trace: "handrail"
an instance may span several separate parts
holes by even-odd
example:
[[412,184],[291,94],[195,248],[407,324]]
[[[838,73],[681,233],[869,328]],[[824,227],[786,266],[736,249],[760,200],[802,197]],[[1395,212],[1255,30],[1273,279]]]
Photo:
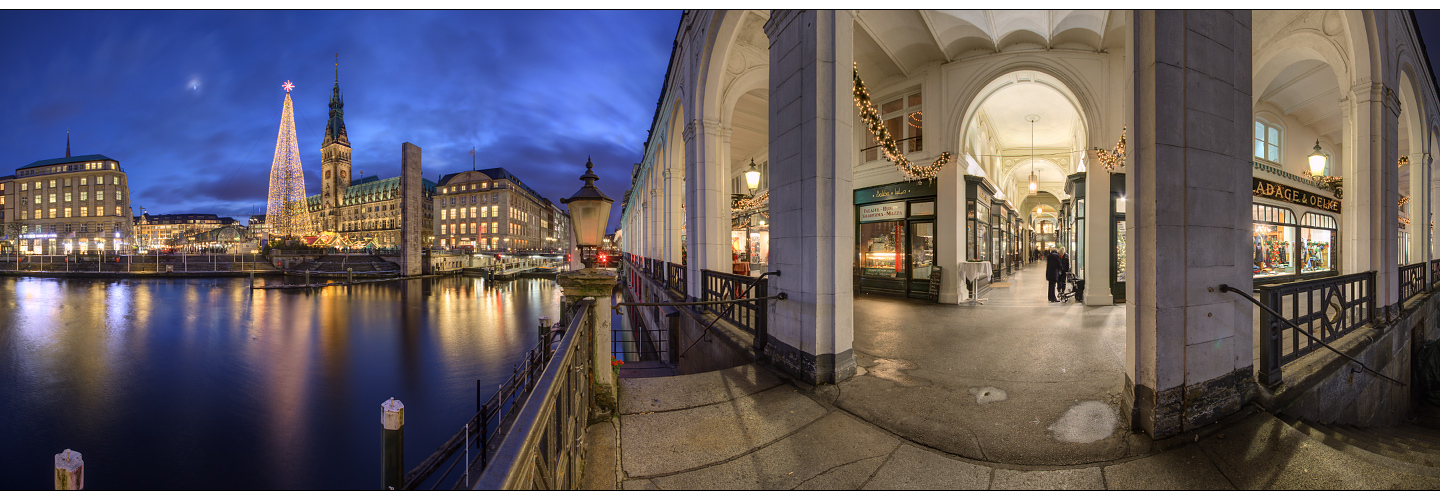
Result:
[[1269,313],[1273,316],[1283,321],[1300,333],[1329,350],[1359,365],[1366,370],[1371,372],[1380,377],[1398,384],[1402,386],[1406,386],[1406,384],[1383,374],[1369,367],[1362,362],[1337,350],[1325,342],[1317,338],[1289,319],[1265,305],[1262,304],[1248,293],[1232,287],[1227,284],[1222,284],[1218,287],[1222,293],[1227,292],[1232,292],[1243,297],[1252,303]]
[[683,302],[634,303],[624,302],[615,304],[611,309],[617,309],[621,306],[671,306],[694,305],[713,305],[739,303],[769,300],[785,300],[789,297],[787,293],[781,291],[780,295],[752,298],[711,301]]
[[[556,350],[559,355],[552,358],[516,417],[515,422],[496,450],[494,461],[487,466],[473,485],[473,489],[484,490],[519,489],[525,488],[526,472],[533,474],[536,458],[532,454],[540,444],[540,438],[555,426],[545,421],[562,403],[579,401],[572,395],[562,398],[560,394],[566,377],[573,375],[565,370],[584,371],[581,375],[588,375],[589,370],[585,363],[590,357],[576,352],[588,345],[589,338],[583,330],[594,328],[589,316],[595,304],[595,298],[584,298],[572,314],[570,323]],[[583,427],[586,417],[582,415],[568,415],[568,420]],[[589,385],[582,383],[583,399],[582,405],[589,405]],[[569,439],[555,439],[562,442],[549,445],[563,450],[571,444]],[[574,467],[579,461],[579,457],[569,456],[566,465]],[[551,483],[546,486],[557,487],[565,486]],[[572,475],[566,473],[565,477],[573,479]]]
[[[718,315],[706,326],[702,332],[680,355],[682,357],[702,339],[709,334],[714,324],[720,319],[729,314],[734,307],[734,302],[732,301],[723,313]],[[763,272],[753,280],[741,295],[746,295],[758,284],[768,276],[773,275],[777,276],[781,275],[780,270]],[[764,335],[768,337],[768,332],[760,332],[756,331],[757,342],[757,346],[763,346],[759,336]]]

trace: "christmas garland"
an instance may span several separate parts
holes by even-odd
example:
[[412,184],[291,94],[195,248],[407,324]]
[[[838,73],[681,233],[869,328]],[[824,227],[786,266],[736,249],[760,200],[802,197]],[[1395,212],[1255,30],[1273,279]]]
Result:
[[858,63],[852,65],[854,85],[853,94],[862,119],[879,144],[884,156],[890,161],[896,164],[905,180],[928,180],[937,177],[940,171],[951,160],[951,152],[942,152],[937,160],[928,165],[917,165],[909,161],[900,150],[899,145],[883,125],[883,121],[858,72]]
[[1098,159],[1105,167],[1110,172],[1124,169],[1125,159],[1126,132],[1129,127],[1122,127],[1122,133],[1114,150],[1106,150],[1099,148],[1093,148],[1092,151],[1096,153]]

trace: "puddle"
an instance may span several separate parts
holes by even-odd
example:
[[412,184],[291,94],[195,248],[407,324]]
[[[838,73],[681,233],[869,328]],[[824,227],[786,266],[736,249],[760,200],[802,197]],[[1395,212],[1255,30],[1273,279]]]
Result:
[[1003,401],[1008,398],[1007,391],[991,386],[976,388],[969,388],[968,392],[976,397],[977,404],[983,405],[995,402]]
[[867,369],[868,374],[883,379],[890,380],[904,386],[914,387],[930,385],[930,381],[926,379],[912,376],[902,372],[919,368],[913,363],[905,360],[876,358],[873,366]]
[[1099,401],[1084,401],[1072,407],[1057,421],[1048,428],[1053,438],[1061,442],[1078,443],[1090,443],[1104,439],[1114,434],[1119,421],[1117,411],[1106,403]]

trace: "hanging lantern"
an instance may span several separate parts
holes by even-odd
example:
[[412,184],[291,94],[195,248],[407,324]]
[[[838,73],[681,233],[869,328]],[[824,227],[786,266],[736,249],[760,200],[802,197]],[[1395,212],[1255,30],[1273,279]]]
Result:
[[1326,158],[1319,145],[1317,140],[1312,152],[1308,157],[1310,172],[1313,176],[1319,176],[1323,175],[1326,164]]
[[1025,118],[1031,125],[1030,163],[1031,171],[1029,178],[1028,189],[1028,195],[1034,195],[1038,194],[1038,178],[1034,169],[1034,123],[1041,118],[1037,115],[1030,115]]
[[747,187],[752,196],[759,186],[760,174],[756,169],[756,165],[752,157],[749,167],[744,173]]
[[1031,195],[1036,195],[1038,192],[1038,179],[1037,175],[1033,169],[1033,164],[1032,167],[1032,171],[1029,176],[1028,193]]

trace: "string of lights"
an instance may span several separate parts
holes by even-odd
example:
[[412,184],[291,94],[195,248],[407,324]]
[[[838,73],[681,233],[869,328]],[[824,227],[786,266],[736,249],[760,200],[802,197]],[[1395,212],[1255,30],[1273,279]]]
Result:
[[306,192],[295,130],[293,106],[290,91],[295,87],[288,79],[282,86],[286,92],[282,114],[282,119],[277,139],[270,175],[266,212],[271,234],[288,237],[300,236],[310,231],[308,207],[305,202]]
[[935,161],[927,165],[917,165],[908,160],[901,151],[898,143],[884,126],[878,109],[873,102],[858,72],[858,62],[852,65],[854,85],[853,94],[862,119],[879,144],[882,152],[887,159],[896,165],[905,180],[927,180],[935,178],[951,158],[951,152],[942,152]]
[[1126,134],[1128,127],[1122,127],[1122,134],[1113,150],[1108,150],[1097,148],[1092,149],[1096,154],[1098,159],[1108,172],[1124,169],[1125,163],[1124,155],[1125,157]]

